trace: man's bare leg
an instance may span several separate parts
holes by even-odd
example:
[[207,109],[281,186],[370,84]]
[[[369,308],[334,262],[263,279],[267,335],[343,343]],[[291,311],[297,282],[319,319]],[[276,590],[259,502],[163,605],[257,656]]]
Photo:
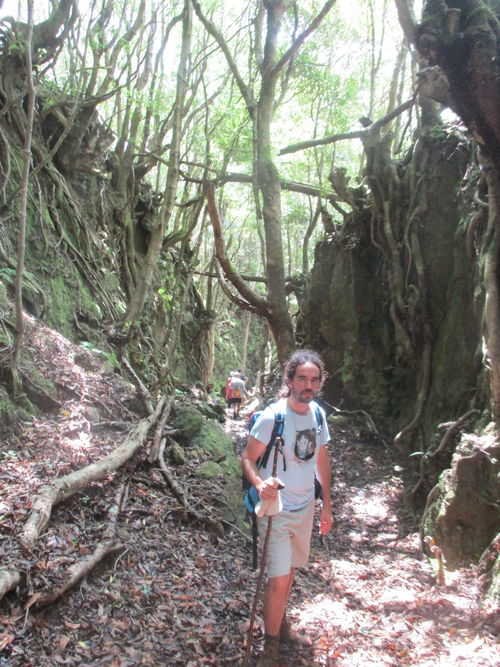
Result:
[[311,646],[311,639],[306,635],[302,635],[295,631],[287,618],[286,612],[286,608],[294,579],[295,568],[292,568],[289,576],[289,583],[285,607],[280,628],[280,638],[284,641],[294,644],[299,644],[303,646]]
[[289,574],[281,576],[269,578],[266,585],[264,597],[264,622],[266,635],[277,636],[280,634],[281,623],[284,617],[289,595],[294,577],[294,568],[292,568]]

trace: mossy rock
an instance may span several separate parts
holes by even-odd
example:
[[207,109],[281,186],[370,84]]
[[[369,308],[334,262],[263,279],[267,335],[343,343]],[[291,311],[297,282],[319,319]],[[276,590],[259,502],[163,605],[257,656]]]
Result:
[[423,534],[432,536],[441,547],[449,568],[453,569],[464,561],[477,561],[491,542],[500,531],[500,517],[497,509],[500,499],[500,448],[491,434],[484,434],[481,439],[476,435],[463,434],[461,441],[453,455],[451,467],[442,473],[429,501],[422,522]]
[[205,420],[205,418],[197,408],[189,406],[181,406],[176,409],[176,415],[172,425],[174,429],[179,429],[183,431],[187,439],[190,440],[198,436]]
[[249,523],[246,519],[247,512],[244,503],[244,496],[241,485],[241,478],[236,479],[231,479],[230,483],[226,486],[225,491],[227,500],[222,514],[224,520],[236,525],[243,531],[248,532],[249,530]]
[[19,422],[29,420],[36,412],[35,407],[26,400],[24,402],[24,406],[16,404],[12,401],[3,387],[0,387],[0,436],[5,437],[15,430]]
[[209,403],[200,403],[198,406],[198,410],[206,417],[210,419],[214,419],[221,423],[224,423],[226,419],[225,408],[225,404],[221,401],[217,401],[211,404]]
[[496,559],[490,573],[491,581],[486,593],[486,599],[487,603],[491,604],[493,608],[497,608],[500,604],[500,554]]
[[221,505],[220,509],[223,520],[231,524],[238,526],[240,530],[247,531],[249,526],[245,520],[246,516],[246,511],[240,477],[229,476],[225,474],[224,466],[214,461],[206,461],[196,469],[196,475],[201,478],[209,480],[223,480],[224,484],[224,493],[220,498]]
[[189,443],[210,458],[199,466],[196,471],[197,476],[207,479],[218,479],[222,481],[225,493],[221,497],[221,513],[224,520],[238,526],[243,531],[248,527],[245,521],[245,511],[241,481],[241,467],[238,459],[234,452],[233,445],[231,438],[225,434],[217,423],[207,420],[202,426],[200,433]]
[[235,477],[241,477],[241,468],[238,460],[234,452],[233,445],[231,438],[224,433],[218,424],[213,421],[207,420],[202,423],[201,429],[198,434],[190,440],[190,445],[201,451],[212,460],[220,464],[225,474]]
[[206,461],[196,468],[195,474],[199,477],[207,479],[214,479],[223,476],[223,467],[214,461]]
[[22,351],[22,361],[24,369],[23,388],[30,402],[34,404],[43,411],[50,411],[59,405],[59,400],[57,388],[42,372],[35,364],[32,358]]
[[169,461],[175,465],[184,465],[187,461],[186,453],[182,446],[177,443],[173,443],[167,450],[167,454]]

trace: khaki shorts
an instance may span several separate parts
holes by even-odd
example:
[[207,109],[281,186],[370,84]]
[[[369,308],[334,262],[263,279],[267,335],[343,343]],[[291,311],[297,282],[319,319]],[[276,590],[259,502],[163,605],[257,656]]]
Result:
[[[268,578],[286,575],[290,572],[291,568],[304,567],[308,562],[313,521],[314,517],[315,502],[313,498],[310,503],[303,508],[293,511],[284,510],[278,514],[273,516],[270,539],[269,540],[266,567]],[[262,544],[264,544],[268,522],[268,516],[258,520],[259,536]]]

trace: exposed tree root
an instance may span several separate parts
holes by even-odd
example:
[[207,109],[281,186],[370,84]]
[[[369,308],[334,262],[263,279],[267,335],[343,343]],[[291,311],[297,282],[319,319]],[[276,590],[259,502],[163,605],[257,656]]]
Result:
[[7,593],[11,590],[21,582],[21,574],[19,571],[11,569],[2,569],[0,572],[0,600]]
[[387,443],[378,430],[373,419],[367,411],[361,409],[355,410],[351,410],[341,409],[323,400],[323,403],[329,407],[336,415],[362,415],[366,421],[368,430],[372,432],[377,435],[380,440],[384,445],[387,449]]
[[165,463],[163,456],[166,442],[166,438],[163,438],[160,444],[158,457],[158,461],[162,472],[166,479],[172,491],[183,507],[188,515],[198,522],[206,525],[218,535],[222,537],[224,533],[223,529],[220,523],[208,516],[196,511],[190,506],[182,489],[175,478],[171,473]]
[[164,429],[170,414],[173,403],[173,398],[170,398],[166,403],[163,412],[159,421],[158,422],[153,439],[153,441],[150,452],[148,458],[149,462],[153,463],[157,461],[159,456],[160,445]]
[[[448,425],[447,431],[441,440],[439,445],[433,452],[426,452],[422,455],[420,463],[420,474],[419,478],[411,491],[411,497],[414,497],[424,480],[426,467],[425,462],[434,457],[446,448],[450,441],[464,424],[466,422],[473,416],[479,414],[479,411],[475,409],[471,409],[455,421]],[[436,487],[434,487],[429,494],[424,511],[423,518],[430,503],[429,500]],[[432,502],[434,496],[431,499]]]
[[69,568],[67,580],[59,586],[46,593],[35,593],[30,599],[27,604],[27,608],[33,606],[38,609],[47,606],[59,598],[76,585],[80,581],[101,561],[108,555],[117,552],[125,546],[121,543],[115,543],[111,540],[103,540],[97,546],[94,552]]
[[432,343],[428,340],[424,346],[419,377],[417,382],[418,386],[418,390],[415,414],[411,422],[398,433],[393,440],[394,444],[400,451],[404,452],[403,439],[410,433],[416,430],[419,426],[421,422],[422,416],[429,392],[430,382]]
[[103,479],[130,459],[139,448],[143,445],[151,426],[156,422],[164,407],[166,397],[162,397],[152,415],[138,423],[127,435],[121,445],[107,456],[96,462],[82,469],[74,471],[65,476],[55,480],[51,483],[43,486],[33,503],[33,509],[25,525],[20,541],[23,548],[27,551],[31,551],[41,531],[50,519],[51,512],[54,505],[70,497],[93,482]]
[[471,409],[464,414],[455,421],[448,425],[448,428],[439,445],[436,449],[428,454],[428,457],[431,458],[435,456],[446,448],[448,444],[451,439],[456,433],[470,417],[480,414],[480,411],[476,409]]
[[150,393],[143,383],[126,358],[122,356],[122,363],[125,368],[131,377],[137,389],[139,396],[142,400],[146,410],[147,414],[151,415],[153,412],[153,405],[151,399]]
[[67,579],[60,585],[45,592],[37,592],[29,599],[25,606],[28,608],[33,607],[37,609],[47,606],[59,598],[72,588],[79,582],[100,562],[108,555],[116,552],[123,548],[123,544],[119,542],[114,542],[116,531],[117,518],[126,494],[126,489],[124,483],[118,489],[113,506],[109,509],[109,521],[102,539],[98,544],[94,552],[74,564],[69,568]]

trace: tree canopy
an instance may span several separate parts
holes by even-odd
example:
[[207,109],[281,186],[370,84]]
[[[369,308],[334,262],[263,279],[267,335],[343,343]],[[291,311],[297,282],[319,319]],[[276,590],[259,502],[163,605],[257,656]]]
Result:
[[[98,154],[106,159],[116,197],[116,229],[105,233],[123,235],[126,254],[116,259],[124,289],[124,302],[119,307],[128,326],[140,321],[145,300],[154,298],[151,290],[160,255],[166,246],[206,243],[207,232],[202,203],[204,182],[214,185],[214,210],[220,209],[224,251],[231,262],[219,276],[226,282],[225,294],[241,307],[257,312],[269,322],[282,359],[293,346],[294,291],[287,290],[285,281],[309,268],[315,240],[323,234],[320,211],[340,223],[338,211],[351,208],[340,192],[334,192],[329,177],[337,164],[358,182],[362,174],[363,150],[356,131],[360,118],[383,116],[412,86],[395,65],[403,42],[394,7],[384,2],[336,3],[232,2],[78,2],[69,0],[57,4],[37,3],[33,49],[37,80],[43,75],[43,103],[49,154],[63,173],[76,168],[91,169]],[[134,208],[146,188],[153,206],[146,249],[138,236]],[[334,134],[344,139],[292,154],[283,150],[292,143]],[[21,56],[23,47],[12,42],[24,24],[4,18],[4,47]],[[233,275],[236,268],[239,273],[260,278],[251,285]],[[206,290],[206,279],[195,279],[203,294]]]

